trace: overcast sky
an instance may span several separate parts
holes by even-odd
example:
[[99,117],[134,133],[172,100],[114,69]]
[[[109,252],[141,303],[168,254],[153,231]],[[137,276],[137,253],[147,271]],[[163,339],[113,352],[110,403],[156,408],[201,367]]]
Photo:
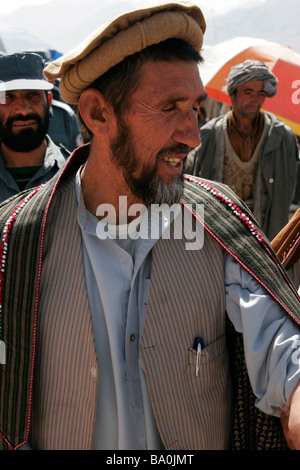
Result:
[[[265,0],[195,0],[193,3],[198,5],[202,7],[208,11],[217,8],[219,12],[220,10],[224,10],[228,11],[232,8],[239,6],[240,7],[244,4],[245,6],[254,3],[258,3]],[[22,6],[32,5],[39,4],[46,4],[50,2],[50,0],[2,0],[1,4],[0,13],[2,14],[11,13]],[[140,0],[141,8],[148,5],[146,4],[150,2]],[[152,1],[149,3],[159,3],[159,1]],[[139,3],[139,0],[137,0],[137,7]],[[120,4],[122,4],[122,0],[120,0]],[[65,0],[59,0],[62,2]]]
[[40,4],[44,4],[49,2],[49,0],[13,0],[5,1],[3,0],[1,6],[1,14],[11,13],[17,9],[22,6],[29,5]]

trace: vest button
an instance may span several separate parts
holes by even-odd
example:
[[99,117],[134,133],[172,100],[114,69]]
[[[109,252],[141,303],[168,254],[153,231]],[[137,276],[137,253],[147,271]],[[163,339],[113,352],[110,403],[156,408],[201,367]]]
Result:
[[135,335],[133,334],[130,335],[130,340],[131,342],[135,341]]
[[269,181],[270,184],[273,184],[274,182],[274,178],[270,178]]

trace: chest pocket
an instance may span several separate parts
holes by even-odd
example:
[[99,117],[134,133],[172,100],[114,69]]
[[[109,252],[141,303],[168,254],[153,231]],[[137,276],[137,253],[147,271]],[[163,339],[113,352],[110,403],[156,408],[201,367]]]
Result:
[[[209,234],[205,235],[204,242],[201,250],[187,251],[185,240],[158,240],[152,252],[151,282],[147,315],[141,343],[141,354],[149,384],[151,399],[157,417],[162,416],[162,422],[168,422],[163,417],[167,409],[174,415],[174,428],[166,424],[164,442],[167,448],[182,448],[175,443],[180,441],[185,448],[221,448],[227,445],[224,441],[229,421],[228,406],[230,394],[228,361],[225,342],[225,300],[224,277],[224,253],[221,247]],[[199,335],[203,342],[203,356],[198,377],[195,372],[196,364],[196,353],[193,349],[194,340]],[[221,432],[216,433],[210,428],[211,416],[215,414]],[[189,422],[189,433],[181,423],[183,414]],[[205,419],[209,407],[210,418]]]

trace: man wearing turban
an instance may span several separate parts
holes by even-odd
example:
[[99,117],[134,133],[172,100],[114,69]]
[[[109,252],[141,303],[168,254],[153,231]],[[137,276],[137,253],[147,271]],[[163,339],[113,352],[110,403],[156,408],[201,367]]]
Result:
[[277,79],[264,62],[249,60],[241,63],[232,67],[227,79],[227,91],[231,99],[232,109],[226,114],[213,119],[201,129],[201,145],[189,155],[188,171],[195,175],[225,183],[243,200],[254,214],[268,238],[272,239],[283,227],[288,222],[289,208],[294,196],[296,181],[298,153],[295,137],[289,127],[271,113],[260,111],[265,99],[274,97],[277,92]]

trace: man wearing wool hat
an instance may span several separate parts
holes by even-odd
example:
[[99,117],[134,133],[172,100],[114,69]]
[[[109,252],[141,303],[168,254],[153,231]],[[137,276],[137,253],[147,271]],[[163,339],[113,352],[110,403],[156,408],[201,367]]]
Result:
[[[221,184],[183,176],[183,164],[190,149],[199,145],[198,110],[206,95],[198,68],[205,24],[201,9],[192,5],[173,3],[127,13],[93,34],[77,48],[48,66],[45,73],[49,79],[60,77],[62,99],[78,104],[81,116],[91,135],[91,143],[75,150],[61,173],[44,186],[5,203],[0,209],[1,232],[0,325],[0,418],[1,446],[14,448],[57,449],[150,450],[256,448],[286,448],[279,419],[290,412],[288,445],[299,449],[299,390],[300,366],[296,359],[300,342],[298,297],[251,214],[229,188]],[[228,351],[241,347],[240,334],[244,336],[247,367],[253,388],[245,403],[239,389],[249,386],[242,361]],[[248,418],[253,423],[246,434],[243,428]]]
[[277,79],[264,62],[248,60],[231,68],[227,81],[227,90],[231,100],[232,108],[228,113],[212,120],[201,129],[201,146],[189,155],[189,172],[203,177],[222,182],[230,186],[233,190],[248,206],[262,227],[270,241],[287,223],[289,215],[289,209],[294,197],[296,184],[298,153],[296,139],[290,128],[272,114],[260,111],[266,97],[271,98],[277,94]]

